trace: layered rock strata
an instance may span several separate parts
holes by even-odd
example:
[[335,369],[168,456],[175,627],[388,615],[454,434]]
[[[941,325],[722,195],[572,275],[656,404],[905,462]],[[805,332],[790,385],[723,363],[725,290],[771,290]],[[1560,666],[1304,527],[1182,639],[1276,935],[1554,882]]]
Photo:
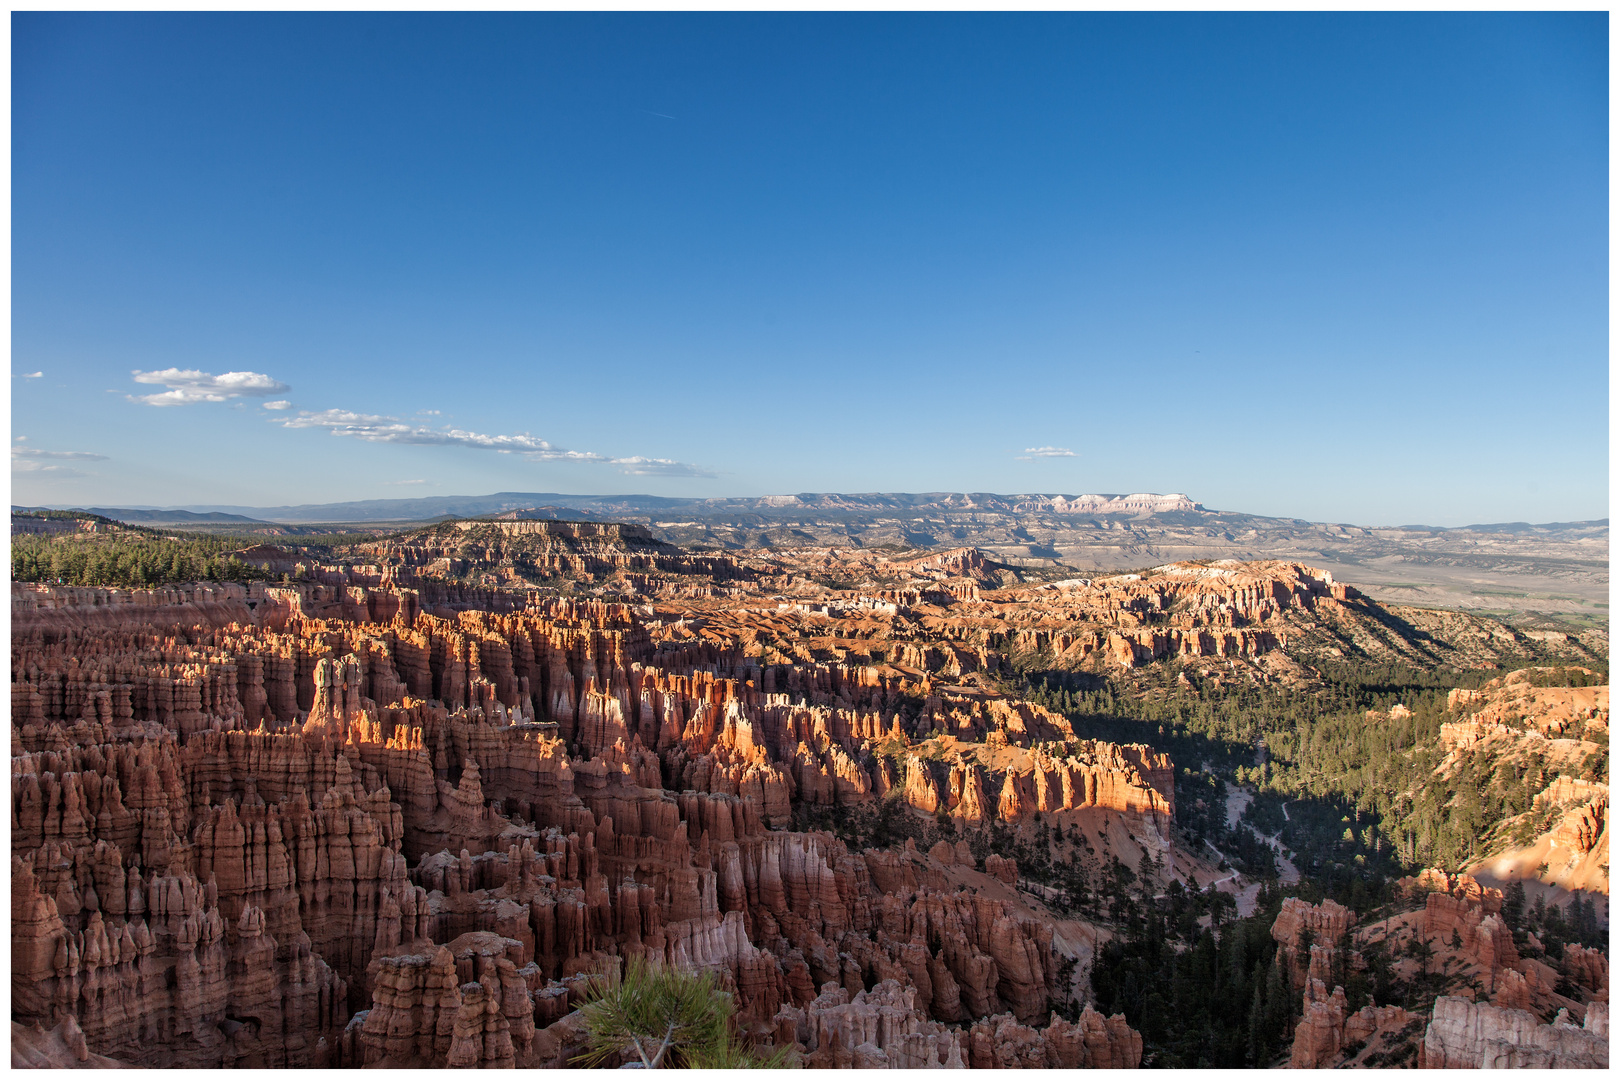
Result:
[[[582,978],[638,956],[719,974],[749,1038],[770,1038],[833,986],[853,1003],[908,995],[909,1033],[933,1038],[934,1063],[999,1064],[1014,1041],[1030,1063],[1135,1065],[1141,1041],[1117,1018],[1054,1019],[1060,992],[1052,931],[1018,904],[946,886],[938,863],[915,851],[853,851],[827,833],[786,832],[796,804],[859,807],[905,789],[968,825],[993,818],[1017,825],[1038,814],[1107,812],[1164,850],[1173,813],[1170,761],[1145,748],[1076,740],[1054,713],[996,698],[950,705],[905,671],[873,677],[863,668],[756,664],[728,650],[657,641],[628,606],[559,599],[520,611],[429,614],[404,592],[353,588],[341,605],[353,617],[309,618],[284,596],[223,624],[170,604],[147,624],[116,618],[104,628],[79,604],[23,626],[13,639],[13,1019],[26,1025],[78,1025],[88,1052],[143,1066],[493,1066],[567,1062]],[[959,733],[959,752],[923,760],[905,749],[940,725]],[[985,862],[986,884],[1017,882],[1017,866],[995,855]],[[914,1039],[895,1061],[925,1060]],[[902,749],[898,759],[873,753],[877,740]]]
[[[1608,963],[1605,954],[1576,945],[1566,946],[1563,956],[1542,961],[1520,956],[1501,914],[1503,894],[1466,875],[1430,870],[1400,883],[1408,899],[1423,899],[1420,909],[1356,930],[1353,912],[1329,901],[1313,906],[1293,898],[1286,900],[1272,930],[1296,975],[1305,974],[1301,1015],[1295,1029],[1289,1063],[1296,1068],[1352,1067],[1372,1061],[1391,1063],[1414,1058],[1430,1067],[1596,1067],[1597,1053],[1585,1032],[1607,1035]],[[1369,944],[1397,947],[1395,963],[1407,979],[1424,971],[1443,970],[1462,983],[1461,996],[1440,996],[1431,1007],[1419,1001],[1413,1012],[1394,1006],[1369,1005],[1351,1013],[1343,986],[1333,985],[1331,971],[1350,973],[1368,967],[1360,949]],[[1338,946],[1311,945],[1308,963],[1298,945],[1305,933],[1316,940],[1327,934]],[[1554,1016],[1550,1025],[1537,1018]]]
[[1398,1039],[1421,1024],[1421,1020],[1402,1007],[1367,1005],[1353,1013],[1349,1012],[1343,988],[1336,986],[1332,994],[1328,994],[1322,980],[1312,977],[1307,985],[1303,1002],[1303,1015],[1296,1027],[1290,1053],[1289,1067],[1300,1069],[1314,1069],[1334,1066],[1347,1050],[1363,1048],[1379,1035]]
[[1423,1043],[1423,1066],[1427,1068],[1608,1068],[1607,1003],[1595,1003],[1588,1010],[1584,1025],[1576,1026],[1562,1010],[1551,1023],[1544,1023],[1527,1011],[1471,1002],[1461,998],[1442,996],[1435,1002],[1433,1019],[1426,1030]]
[[1293,896],[1284,900],[1271,931],[1272,937],[1287,954],[1295,988],[1304,990],[1312,980],[1329,981],[1340,949],[1356,919],[1356,912],[1329,899],[1314,906]]

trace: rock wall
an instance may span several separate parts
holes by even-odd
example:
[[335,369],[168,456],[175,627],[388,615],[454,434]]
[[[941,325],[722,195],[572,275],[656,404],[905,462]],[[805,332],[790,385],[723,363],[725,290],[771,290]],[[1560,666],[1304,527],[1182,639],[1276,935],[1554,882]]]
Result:
[[1397,1038],[1419,1019],[1401,1007],[1368,1005],[1353,1013],[1349,1012],[1343,988],[1336,985],[1330,996],[1321,979],[1311,978],[1307,984],[1302,1005],[1302,1017],[1296,1027],[1290,1054],[1290,1067],[1301,1069],[1327,1068],[1338,1064],[1345,1052],[1363,1046],[1380,1034]]
[[1423,1066],[1429,1068],[1608,1068],[1607,1003],[1596,1003],[1589,1009],[1585,1026],[1573,1025],[1562,1010],[1552,1023],[1543,1023],[1529,1012],[1445,996],[1438,998],[1423,1043]]
[[1423,929],[1425,938],[1439,938],[1449,943],[1459,941],[1461,952],[1487,972],[1515,966],[1519,958],[1511,933],[1500,915],[1502,894],[1500,890],[1483,887],[1467,875],[1459,875],[1449,891],[1430,893],[1425,902]]
[[[1295,987],[1301,989],[1307,988],[1312,980],[1330,982],[1340,943],[1355,922],[1356,912],[1329,899],[1316,906],[1294,897],[1285,899],[1271,930],[1271,936],[1287,954]],[[1308,939],[1308,951],[1301,947]]]

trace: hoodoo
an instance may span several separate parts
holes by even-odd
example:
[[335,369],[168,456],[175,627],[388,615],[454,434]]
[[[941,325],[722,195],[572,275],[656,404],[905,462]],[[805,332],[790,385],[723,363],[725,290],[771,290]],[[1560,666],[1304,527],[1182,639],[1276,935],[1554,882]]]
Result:
[[[343,563],[299,562],[284,582],[130,589],[13,585],[13,1023],[19,1063],[112,1061],[137,1066],[565,1066],[590,1046],[582,1006],[636,961],[718,980],[741,1047],[816,1067],[1137,1067],[1151,1038],[1116,1009],[1115,969],[1183,910],[1186,941],[1220,931],[1223,889],[1251,907],[1264,875],[1247,887],[1196,823],[1212,815],[1202,764],[1153,745],[1167,728],[1096,721],[1071,688],[1121,686],[1170,664],[1181,687],[1310,685],[1315,660],[1351,649],[1384,663],[1476,656],[1481,646],[1415,630],[1391,634],[1389,614],[1329,576],[1297,563],[1172,564],[1143,573],[1068,579],[1005,566],[972,549],[899,555],[832,549],[689,553],[630,526],[513,519],[450,523],[355,548]],[[1371,1037],[1399,1042],[1414,1017],[1397,1006],[1352,1009],[1337,981],[1368,963],[1353,909],[1266,894],[1279,908],[1270,934],[1254,939],[1281,974],[1280,1015],[1298,1012],[1294,1064],[1331,1064]],[[1496,985],[1501,1007],[1574,1000],[1521,958],[1490,890],[1439,881],[1428,892],[1420,933],[1446,941]],[[1500,1038],[1447,1005],[1422,1043],[1431,1059],[1585,1061],[1574,1035],[1502,1025]],[[1607,810],[1595,787],[1567,776],[1538,799],[1582,809],[1550,841],[1572,866],[1591,866]],[[1464,755],[1518,730],[1471,698],[1475,713],[1444,725],[1441,744]],[[1563,726],[1607,724],[1603,701],[1573,702]],[[1593,984],[1606,964],[1570,962]],[[1495,649],[1542,647],[1511,635]]]

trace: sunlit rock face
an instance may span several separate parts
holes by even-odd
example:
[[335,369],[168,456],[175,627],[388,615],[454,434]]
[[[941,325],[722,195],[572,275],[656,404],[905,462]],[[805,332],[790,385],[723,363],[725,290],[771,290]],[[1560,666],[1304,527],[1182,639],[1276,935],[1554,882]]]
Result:
[[[969,874],[987,890],[1017,882],[1016,864],[993,854],[980,870],[963,843],[934,858],[911,847],[854,851],[829,833],[792,831],[796,806],[874,810],[883,798],[963,824],[1106,811],[1164,851],[1174,813],[1169,759],[1146,748],[1077,740],[1059,715],[992,695],[946,702],[926,667],[984,670],[995,653],[914,644],[893,651],[919,668],[858,662],[764,663],[730,641],[677,641],[657,616],[623,603],[482,596],[446,585],[407,588],[373,583],[155,591],[18,589],[13,647],[13,1019],[38,1035],[36,1052],[149,1066],[493,1066],[562,1064],[581,1047],[576,1011],[587,979],[636,955],[719,975],[755,1038],[793,1040],[809,1059],[917,1066],[1137,1065],[1141,1040],[1117,1017],[1061,1021],[1052,930],[1012,896],[981,895],[946,874]],[[896,1019],[867,1033],[873,1010]]]
[[[826,547],[686,552],[634,526],[516,520],[451,523],[351,549],[337,566],[254,548],[242,554],[298,581],[131,590],[13,586],[13,1017],[37,1058],[158,1066],[565,1066],[584,1044],[578,1009],[590,981],[636,957],[718,975],[749,1038],[833,1067],[1136,1067],[1144,1051],[1123,1018],[1097,1015],[1059,970],[1090,955],[1099,930],[1073,919],[1058,932],[1012,851],[987,849],[987,835],[1033,838],[1143,873],[1175,860],[1175,763],[1155,747],[1084,738],[1061,713],[1007,692],[1018,664],[1097,678],[1171,659],[1198,681],[1306,684],[1302,657],[1351,650],[1378,661],[1433,661],[1436,635],[1395,633],[1375,605],[1300,563],[1177,563],[1138,573],[1055,579],[999,564],[974,549],[899,553]],[[1351,912],[1290,902],[1275,928],[1306,1008],[1294,1056],[1321,1064],[1367,1031],[1393,1030],[1397,1015],[1344,1014],[1327,978]],[[1502,974],[1498,1005],[1543,1000],[1545,973],[1517,962],[1484,897],[1436,887],[1433,933],[1458,932],[1473,963]],[[1580,807],[1556,840],[1584,859],[1606,845],[1606,801],[1563,787],[1549,796]],[[1456,753],[1492,738],[1489,716],[1444,735]],[[1585,734],[1606,726],[1606,698],[1566,709]]]
[[1454,997],[1441,997],[1435,1002],[1433,1019],[1427,1029],[1423,1044],[1423,1065],[1428,1068],[1608,1068],[1607,1002],[1593,1002],[1588,1008],[1584,1025],[1575,1025],[1563,1011],[1550,1023],[1544,1023],[1529,1011],[1473,1002]]

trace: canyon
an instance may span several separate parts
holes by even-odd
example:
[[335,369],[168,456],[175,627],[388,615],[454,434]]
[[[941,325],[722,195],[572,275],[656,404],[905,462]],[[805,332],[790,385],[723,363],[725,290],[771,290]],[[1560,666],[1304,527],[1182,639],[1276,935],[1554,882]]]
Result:
[[[1150,884],[1214,885],[1215,865],[1178,844],[1177,762],[1150,743],[1102,740],[1011,688],[1029,662],[1107,679],[1172,662],[1203,684],[1311,689],[1320,663],[1348,658],[1455,671],[1606,660],[1606,638],[1514,628],[1466,613],[1386,607],[1303,562],[1195,561],[1079,578],[999,561],[977,548],[885,550],[818,546],[722,551],[677,547],[641,524],[516,518],[445,523],[350,547],[332,562],[266,544],[239,552],[265,580],[128,589],[14,583],[12,595],[13,1063],[204,1067],[566,1066],[587,1044],[578,1006],[631,957],[715,975],[736,1004],[739,1036],[815,1067],[1137,1067],[1145,1047],[1124,1016],[1094,1009],[1084,977],[1109,929],[1060,911],[987,836],[1048,837],[1103,890],[1114,866]],[[1500,1060],[1571,1061],[1580,1053],[1563,1022],[1549,1037],[1477,1009],[1554,1004],[1552,983],[1502,950],[1485,891],[1431,881],[1423,934],[1460,933],[1473,964],[1503,980],[1494,1005],[1435,1012],[1429,1061]],[[1308,924],[1321,944],[1291,958],[1304,1013],[1295,1060],[1319,1065],[1375,1033],[1406,1030],[1404,1011],[1345,1014],[1325,981],[1354,913],[1289,899],[1277,921],[1285,952]],[[1608,805],[1594,791],[1561,789],[1549,798],[1587,815],[1558,834],[1590,882]],[[1489,736],[1497,714],[1480,709],[1444,735],[1462,751]],[[1580,699],[1567,722],[1596,737],[1597,702]],[[1590,1029],[1607,1013],[1564,996]],[[883,844],[853,826],[874,821],[889,831]]]

